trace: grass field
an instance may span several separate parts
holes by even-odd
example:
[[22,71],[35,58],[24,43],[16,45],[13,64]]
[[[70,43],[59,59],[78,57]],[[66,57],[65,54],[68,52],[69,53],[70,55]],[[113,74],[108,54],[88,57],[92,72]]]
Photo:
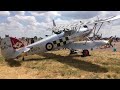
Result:
[[120,78],[120,51],[114,52],[113,53],[111,49],[107,50],[108,49],[98,49],[100,50],[96,50],[90,51],[91,56],[85,57],[80,57],[80,55],[69,55],[69,51],[68,50],[64,50],[54,51],[38,55],[33,55],[27,56],[25,57],[25,61],[22,61],[21,58],[17,61],[7,62],[5,62],[3,57],[0,54],[0,79],[40,79],[111,79],[115,78],[116,79]]

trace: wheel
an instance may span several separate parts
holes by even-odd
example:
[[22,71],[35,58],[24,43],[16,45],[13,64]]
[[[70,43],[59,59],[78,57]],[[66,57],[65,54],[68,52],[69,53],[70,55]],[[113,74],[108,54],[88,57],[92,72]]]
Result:
[[83,56],[89,56],[89,51],[87,50],[83,50],[82,54],[83,52]]
[[76,50],[72,49],[70,50],[70,54],[77,54]]

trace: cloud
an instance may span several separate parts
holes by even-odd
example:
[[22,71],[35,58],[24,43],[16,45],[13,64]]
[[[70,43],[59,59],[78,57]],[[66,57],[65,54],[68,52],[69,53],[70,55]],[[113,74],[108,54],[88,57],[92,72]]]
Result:
[[41,35],[42,37],[46,34],[47,30],[46,32],[47,27],[46,23],[42,22],[41,23],[37,21],[35,17],[33,16],[26,16],[17,15],[9,17],[8,17],[6,21],[6,22],[0,24],[0,34],[3,38],[5,34],[9,34],[10,36],[19,37],[24,37],[22,36],[27,37],[34,37],[36,35],[40,37]]
[[47,11],[30,11],[28,12],[32,14],[30,15],[37,16],[38,16],[44,13],[49,12]]
[[[86,21],[86,22],[90,20],[91,21],[97,20],[99,16],[99,19],[102,19],[107,18],[113,16],[120,15],[120,11],[59,11],[59,12],[61,15],[63,20],[71,20],[71,18],[74,22],[75,20],[78,21]],[[119,24],[120,20],[118,21],[119,20],[114,21],[117,22],[113,24],[115,25],[116,24]]]
[[30,12],[30,13],[35,16],[44,17],[42,18],[43,20],[41,21],[47,22],[45,23],[50,22],[53,21],[51,20],[58,16],[62,16],[61,15],[59,12],[55,11],[34,11]]
[[100,34],[104,35],[102,36],[104,37],[108,37],[113,36],[117,35],[115,36],[120,37],[119,33],[120,31],[120,25],[115,26],[109,25],[105,26],[107,27],[101,28],[101,29],[99,33]]
[[18,15],[25,15],[25,11],[16,11],[14,12]]
[[99,14],[99,11],[62,11],[60,12],[61,16],[67,17],[68,19],[68,17],[74,19],[88,19],[93,17]]
[[[43,35],[48,34],[52,32],[50,30],[46,30],[51,27],[52,27],[52,19],[56,19],[55,20],[57,26],[63,25],[74,24],[76,22],[83,21],[81,20],[86,21],[96,19],[98,15],[100,18],[104,18],[115,15],[119,15],[120,13],[120,11],[27,11],[27,14],[26,11],[11,11],[11,15],[10,16],[10,12],[7,11],[8,15],[6,13],[7,18],[5,17],[5,22],[1,22],[0,25],[0,35],[3,36],[6,34],[8,34],[12,36],[21,37],[23,36],[28,37],[34,37],[35,35],[40,36],[45,36]],[[120,23],[120,20],[116,20],[108,26],[106,23],[102,28],[100,33],[103,32],[104,36],[108,36],[117,34],[118,35]],[[107,28],[111,26],[115,27],[113,28]],[[5,16],[6,15],[2,13],[3,15],[1,16]],[[5,10],[4,13],[6,12]]]
[[0,16],[9,16],[10,14],[10,12],[8,11],[0,11]]
[[28,25],[26,24],[35,25],[33,24],[37,22],[37,21],[34,16],[26,16],[14,15],[16,16],[8,17],[7,20],[8,22],[17,21],[22,23],[23,24]]
[[120,15],[120,11],[103,11],[99,12],[102,14],[99,15],[103,16],[102,15],[106,17],[114,16],[119,15]]
[[0,26],[0,34],[3,38],[5,34],[9,34],[10,36],[17,37],[21,37],[24,32],[23,29],[24,31],[23,25],[21,23],[14,21],[13,22],[5,23],[1,23]]

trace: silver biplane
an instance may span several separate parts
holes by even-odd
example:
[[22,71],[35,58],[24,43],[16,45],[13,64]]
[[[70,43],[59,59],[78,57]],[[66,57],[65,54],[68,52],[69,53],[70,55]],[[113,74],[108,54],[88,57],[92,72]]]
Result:
[[[71,26],[72,25],[57,27],[53,19],[53,28],[51,28],[53,33],[53,34],[41,40],[26,46],[19,40],[13,37],[8,37],[4,38],[1,42],[1,53],[5,59],[6,60],[12,60],[17,58],[22,55],[23,55],[23,61],[25,55],[30,55],[43,53],[49,51],[55,50],[59,48],[66,48],[70,50],[71,52],[71,53],[76,50],[81,49],[83,50],[83,55],[86,56],[87,56],[89,52],[88,49],[99,47],[99,46],[107,44],[109,42],[106,40],[95,40],[95,36],[97,36],[97,34],[104,22],[109,22],[120,18],[120,16],[116,16],[101,20],[96,20],[98,21],[84,23],[80,21],[80,22],[76,24]],[[92,32],[94,32],[94,34],[92,40],[89,39],[89,37]],[[96,28],[98,23],[101,24],[95,34],[95,32]],[[87,26],[90,25],[93,24],[93,26],[94,27],[90,28]]]

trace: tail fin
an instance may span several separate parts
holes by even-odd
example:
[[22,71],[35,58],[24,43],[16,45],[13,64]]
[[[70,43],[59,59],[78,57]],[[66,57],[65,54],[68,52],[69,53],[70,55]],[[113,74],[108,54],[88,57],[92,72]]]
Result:
[[54,19],[53,21],[53,25],[55,28],[56,25]]
[[11,59],[15,57],[14,54],[15,56],[16,50],[17,49],[25,46],[24,45],[20,40],[19,40],[15,38],[11,37],[8,37],[4,38],[1,42],[1,53],[5,59]]

